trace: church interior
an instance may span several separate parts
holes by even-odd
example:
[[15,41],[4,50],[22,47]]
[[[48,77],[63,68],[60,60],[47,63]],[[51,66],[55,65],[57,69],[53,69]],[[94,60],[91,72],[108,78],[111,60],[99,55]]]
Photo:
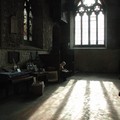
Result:
[[120,38],[119,34],[120,30],[120,0],[44,0],[0,0],[0,120],[77,120],[120,120],[120,67]]

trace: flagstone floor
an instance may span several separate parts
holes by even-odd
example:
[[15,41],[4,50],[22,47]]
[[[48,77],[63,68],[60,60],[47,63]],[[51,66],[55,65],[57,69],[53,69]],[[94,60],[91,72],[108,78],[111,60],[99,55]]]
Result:
[[37,97],[31,97],[32,95],[31,94],[27,96],[18,96],[6,99],[5,100],[0,102],[0,120],[120,120],[120,98],[118,95],[120,88],[120,80],[118,75],[104,74],[78,74],[68,78],[67,80],[61,83],[57,83],[49,84],[49,85],[45,87],[43,96]]

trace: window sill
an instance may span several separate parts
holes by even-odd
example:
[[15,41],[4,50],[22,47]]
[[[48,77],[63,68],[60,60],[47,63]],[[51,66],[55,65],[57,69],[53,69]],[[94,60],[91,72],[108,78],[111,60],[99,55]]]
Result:
[[75,46],[76,47],[72,47],[69,49],[75,49],[73,50],[82,49],[107,49],[107,47],[105,46],[100,46],[102,47],[98,46],[91,47],[93,46],[89,47],[86,46],[82,47],[83,46],[79,47]]

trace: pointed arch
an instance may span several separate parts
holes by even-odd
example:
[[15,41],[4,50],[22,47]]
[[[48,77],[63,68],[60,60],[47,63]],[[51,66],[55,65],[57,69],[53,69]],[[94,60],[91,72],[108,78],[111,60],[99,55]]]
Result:
[[32,41],[32,25],[33,17],[32,12],[31,1],[29,0],[25,0],[24,5],[24,40],[27,41]]
[[74,42],[71,42],[74,47],[78,46],[81,47],[87,46],[88,47],[95,47],[93,46],[101,47],[105,46],[105,15],[105,11],[103,3],[103,0],[75,0],[76,4],[76,8],[74,12],[74,16],[73,20],[74,26],[74,30],[72,35],[74,35],[71,37],[74,37]]

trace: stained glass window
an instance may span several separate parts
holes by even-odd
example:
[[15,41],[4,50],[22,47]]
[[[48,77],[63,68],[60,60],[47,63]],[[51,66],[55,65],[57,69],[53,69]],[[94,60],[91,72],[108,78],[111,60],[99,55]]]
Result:
[[28,41],[32,41],[32,22],[33,18],[32,13],[31,3],[30,0],[25,0],[24,7],[24,40]]

